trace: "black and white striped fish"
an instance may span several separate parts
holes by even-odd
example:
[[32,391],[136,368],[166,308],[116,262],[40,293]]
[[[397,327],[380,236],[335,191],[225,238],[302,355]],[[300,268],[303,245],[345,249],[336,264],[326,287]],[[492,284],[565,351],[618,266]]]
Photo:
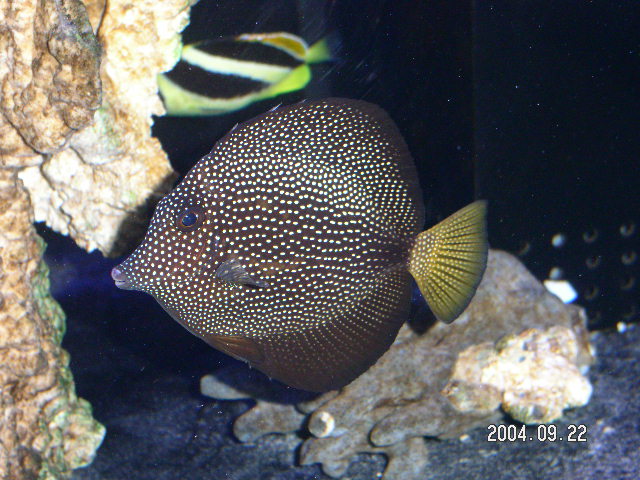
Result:
[[422,194],[412,158],[395,124],[380,107],[361,101],[333,98],[277,108],[239,126],[219,141],[174,190],[159,202],[143,243],[123,263],[111,271],[117,287],[148,292],[181,324],[211,345],[292,386],[315,392],[343,387],[371,366],[390,346],[409,311],[413,276],[434,314],[443,321],[452,322],[470,302],[486,265],[485,202],[474,202],[425,232]]
[[301,38],[285,32],[245,34],[198,42],[183,46],[180,60],[171,71],[158,77],[158,85],[168,115],[179,116],[198,116],[222,114],[242,108],[254,102],[304,88],[311,79],[311,71],[309,65],[329,60],[330,54],[325,38],[310,46]]

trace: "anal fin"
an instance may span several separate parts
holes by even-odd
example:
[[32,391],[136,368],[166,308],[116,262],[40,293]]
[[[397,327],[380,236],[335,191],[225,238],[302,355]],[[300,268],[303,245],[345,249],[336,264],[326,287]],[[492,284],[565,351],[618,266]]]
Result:
[[264,361],[264,355],[259,346],[255,341],[250,338],[243,336],[205,334],[201,336],[209,345],[239,360],[245,361],[257,367]]

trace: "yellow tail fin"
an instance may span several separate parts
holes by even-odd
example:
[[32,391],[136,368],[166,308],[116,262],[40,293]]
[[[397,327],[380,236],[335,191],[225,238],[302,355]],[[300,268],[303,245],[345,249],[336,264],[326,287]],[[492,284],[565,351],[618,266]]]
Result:
[[311,78],[311,70],[307,64],[302,64],[295,68],[280,81],[272,85],[267,89],[254,97],[257,101],[265,98],[269,98],[301,89],[305,87]]
[[430,229],[418,235],[410,253],[409,264],[409,271],[416,281],[423,296],[438,319],[449,324],[458,317],[470,302],[483,275],[486,265],[488,249],[486,230],[486,201],[476,201],[453,214]]
[[324,62],[332,59],[332,57],[327,38],[323,38],[312,45],[307,50],[305,59],[307,63],[311,64]]

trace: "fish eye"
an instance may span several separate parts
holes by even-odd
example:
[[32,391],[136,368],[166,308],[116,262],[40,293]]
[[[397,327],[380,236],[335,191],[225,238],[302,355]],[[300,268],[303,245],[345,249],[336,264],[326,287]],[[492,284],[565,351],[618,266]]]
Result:
[[176,217],[176,227],[183,232],[187,232],[195,230],[203,224],[205,217],[204,210],[198,206],[189,206],[180,212]]

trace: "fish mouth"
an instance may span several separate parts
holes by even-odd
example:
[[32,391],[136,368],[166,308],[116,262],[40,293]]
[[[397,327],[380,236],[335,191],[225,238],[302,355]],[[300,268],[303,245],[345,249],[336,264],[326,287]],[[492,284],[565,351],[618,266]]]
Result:
[[[149,293],[153,290],[166,286],[168,282],[164,279],[150,279],[146,278],[142,280],[133,274],[134,281],[130,277],[125,271],[134,272],[141,265],[136,261],[131,262],[131,256],[111,270],[111,276],[117,288],[125,290],[132,290],[141,291]],[[175,287],[179,287],[188,283],[200,273],[201,268],[194,268],[192,272],[188,272],[185,278],[170,281],[171,285]],[[199,250],[194,253],[194,257],[202,258],[206,245],[205,241]],[[145,256],[145,245],[144,243],[133,253],[139,256]],[[202,259],[203,263],[207,263],[206,253]]]
[[131,282],[127,276],[122,270],[115,266],[111,271],[111,276],[115,283],[115,286],[121,289],[130,290],[134,289]]

